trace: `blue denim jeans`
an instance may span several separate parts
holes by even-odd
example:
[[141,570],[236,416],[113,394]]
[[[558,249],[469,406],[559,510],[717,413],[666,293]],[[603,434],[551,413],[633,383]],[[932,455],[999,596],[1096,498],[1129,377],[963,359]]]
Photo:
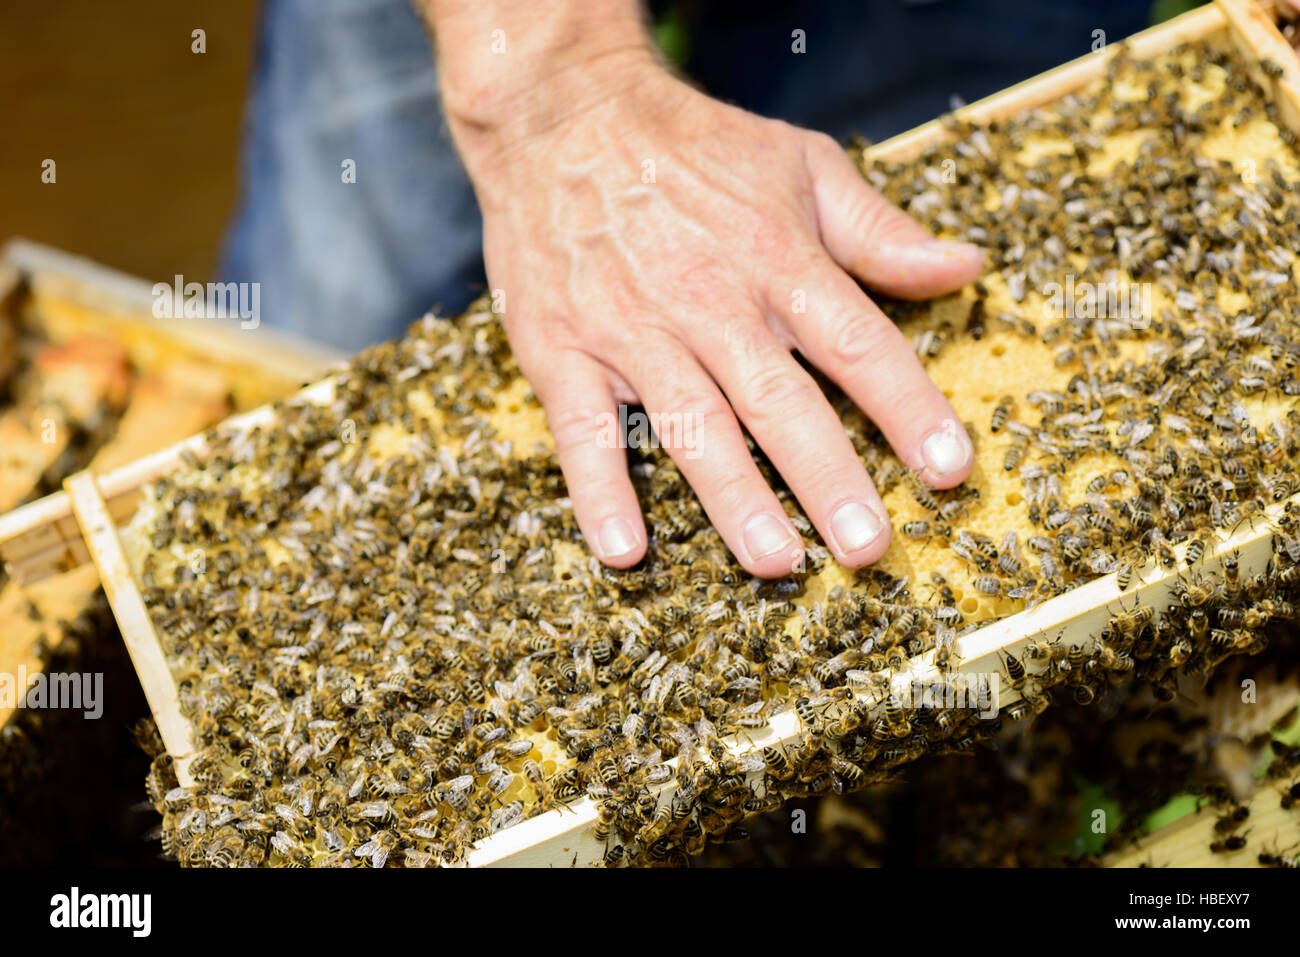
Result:
[[[436,75],[427,35],[407,0],[265,0],[242,154],[242,196],[224,245],[222,280],[261,283],[261,313],[266,322],[351,351],[394,336],[431,307],[455,313],[484,289],[480,220],[473,195],[440,113]],[[1113,42],[1145,26],[1149,0],[747,0],[688,3],[691,39],[685,71],[708,92],[748,109],[843,138],[855,132],[877,141],[949,110],[952,96],[971,101],[1090,51],[1097,29]],[[804,30],[806,53],[792,53],[792,31]]]

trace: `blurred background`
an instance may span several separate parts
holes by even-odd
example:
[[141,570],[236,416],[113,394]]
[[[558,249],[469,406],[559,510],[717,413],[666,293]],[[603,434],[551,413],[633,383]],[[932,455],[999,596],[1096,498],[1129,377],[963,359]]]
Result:
[[[16,234],[86,256],[141,277],[211,276],[216,264],[221,236],[236,199],[238,142],[255,41],[258,0],[131,0],[127,3],[105,3],[100,0],[7,4],[5,27],[0,33],[0,101],[3,105],[5,147],[0,152],[0,181],[6,185],[0,205],[0,242]],[[206,54],[191,53],[193,29],[206,30]],[[42,161],[56,160],[56,184],[41,182]]]
[[[181,274],[198,279],[213,276],[224,229],[237,197],[237,158],[244,103],[255,50],[258,0],[139,0],[110,4],[96,0],[10,4],[0,39],[0,100],[3,104],[6,147],[0,151],[0,181],[7,185],[0,206],[0,242],[16,234],[86,256],[129,273],[153,279]],[[656,28],[656,37],[670,58],[683,61],[691,45],[682,3],[666,4]],[[1155,0],[1150,19],[1155,23],[1199,4],[1199,0]],[[191,52],[193,29],[206,30],[206,54]],[[41,183],[42,161],[56,160],[57,182]]]

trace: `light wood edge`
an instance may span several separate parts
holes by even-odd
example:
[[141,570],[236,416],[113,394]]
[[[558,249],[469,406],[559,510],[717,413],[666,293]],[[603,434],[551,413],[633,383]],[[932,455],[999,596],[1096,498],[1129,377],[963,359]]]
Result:
[[[1104,75],[1108,61],[1124,45],[1139,59],[1154,56],[1182,43],[1198,39],[1223,28],[1226,23],[1224,11],[1216,5],[1207,5],[1133,35],[1121,43],[1114,43],[954,111],[956,119],[983,125],[1047,103],[1076,90]],[[886,161],[897,161],[909,158],[929,147],[953,138],[940,118],[881,142],[865,151],[868,158]]]
[[104,590],[118,622],[123,639],[168,753],[174,757],[178,782],[184,786],[193,785],[188,766],[195,750],[191,725],[181,713],[176,686],[146,607],[130,571],[117,531],[92,474],[82,471],[68,478],[64,484],[77,520],[88,544]]
[[1247,837],[1247,845],[1238,851],[1217,853],[1210,850],[1210,844],[1227,836],[1215,833],[1214,827],[1220,812],[1208,805],[1134,842],[1132,846],[1108,855],[1102,862],[1104,866],[1113,868],[1148,867],[1179,867],[1224,868],[1259,867],[1258,854],[1262,851],[1293,854],[1300,843],[1300,830],[1297,826],[1297,810],[1282,808],[1280,802],[1281,792],[1276,783],[1265,779],[1247,803],[1250,813],[1237,832]]
[[[1295,50],[1279,31],[1274,21],[1272,11],[1250,0],[1216,0],[1216,4],[1223,11],[1234,41],[1246,59],[1254,80],[1271,96],[1279,111],[1280,118],[1293,132],[1300,133],[1300,63]],[[1283,70],[1281,77],[1268,76],[1258,65],[1261,58],[1269,58]]]
[[[0,555],[11,578],[26,584],[83,563],[88,558],[67,492],[56,492],[0,517]],[[119,523],[125,522],[134,513],[142,487],[177,470],[185,453],[200,451],[213,431],[248,430],[275,422],[277,404],[268,404],[230,418],[210,429],[109,472],[99,478],[99,485],[110,512]],[[325,404],[333,399],[336,379],[330,378],[307,386],[287,402]]]

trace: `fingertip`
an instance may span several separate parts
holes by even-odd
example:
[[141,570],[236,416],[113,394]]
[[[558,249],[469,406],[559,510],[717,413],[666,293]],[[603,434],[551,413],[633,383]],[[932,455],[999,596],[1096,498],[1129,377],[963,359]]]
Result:
[[974,452],[973,445],[963,426],[954,419],[950,418],[944,420],[938,427],[926,434],[920,443],[918,453],[920,477],[926,484],[938,489],[949,489],[965,481],[970,475],[974,462]]
[[785,514],[770,510],[763,510],[751,515],[741,526],[741,549],[736,550],[737,558],[751,574],[764,578],[784,577],[801,567],[804,556],[804,545]]
[[975,244],[963,241],[935,239],[916,245],[925,250],[926,255],[933,257],[936,263],[951,264],[954,268],[981,269],[985,266],[985,252],[983,248]]
[[759,559],[746,558],[740,559],[742,564],[750,574],[767,579],[781,578],[801,572],[805,568],[806,552],[802,542],[795,542],[787,550]]
[[842,556],[837,555],[836,560],[842,567],[851,570],[867,567],[875,564],[882,559],[888,550],[892,540],[892,532],[887,528],[877,541],[867,548],[851,554]]
[[594,541],[589,535],[589,543],[601,562],[612,568],[624,569],[634,566],[644,557],[647,542],[643,523],[638,516],[634,523],[623,515],[613,515],[606,518],[597,525]]
[[973,469],[970,464],[956,472],[943,475],[933,475],[929,469],[922,469],[920,477],[924,484],[935,490],[944,491],[957,487],[968,479]]
[[928,240],[917,243],[880,245],[871,250],[864,263],[854,270],[870,284],[901,298],[928,298],[957,291],[977,279],[985,271],[985,254],[982,248],[966,242],[943,240]]
[[888,549],[892,534],[887,512],[879,501],[868,503],[854,500],[843,502],[833,510],[828,521],[829,542],[838,563],[847,568],[857,568],[872,564],[880,559]]

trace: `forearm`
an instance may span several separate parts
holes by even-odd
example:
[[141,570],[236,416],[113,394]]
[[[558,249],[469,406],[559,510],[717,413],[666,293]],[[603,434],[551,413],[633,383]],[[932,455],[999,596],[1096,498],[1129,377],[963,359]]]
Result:
[[620,93],[626,83],[633,82],[639,67],[653,64],[655,56],[638,0],[420,0],[433,33],[444,106],[450,130],[472,173],[501,153]]

